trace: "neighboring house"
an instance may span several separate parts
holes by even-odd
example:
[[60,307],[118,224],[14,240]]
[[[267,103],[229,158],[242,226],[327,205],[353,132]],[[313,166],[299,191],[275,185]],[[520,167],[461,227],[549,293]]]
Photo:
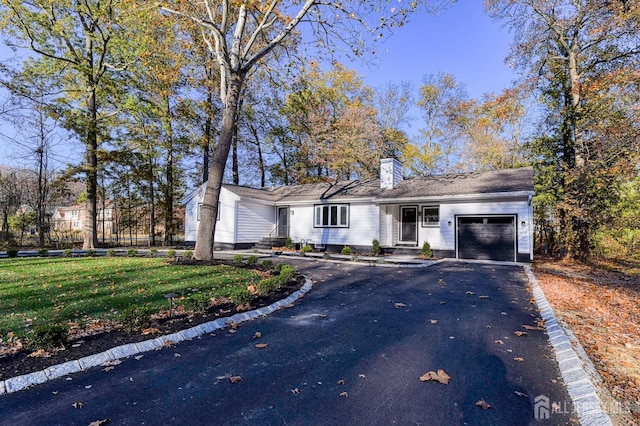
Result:
[[57,208],[52,218],[53,223],[52,224],[53,229],[57,231],[82,231],[84,224],[85,210],[86,208],[83,204]]
[[[82,231],[84,228],[84,224],[86,212],[86,204],[78,204],[73,206],[61,207],[56,208],[51,220],[53,230],[62,232],[67,231]],[[98,203],[97,216],[96,214],[97,226],[97,230],[98,234],[110,235],[112,231],[114,219],[114,203],[108,200],[103,209],[102,203]]]
[[[266,237],[289,237],[295,242],[339,252],[345,245],[356,251],[369,252],[375,238],[386,251],[399,251],[403,249],[419,249],[427,240],[436,256],[453,258],[531,261],[533,257],[533,171],[532,167],[475,173],[422,176],[403,179],[400,161],[393,159],[382,159],[380,179],[320,183],[260,189],[224,184],[221,191],[215,242],[216,248],[249,248]],[[182,200],[186,206],[185,227],[185,242],[193,244],[196,238],[205,186],[204,184]]]

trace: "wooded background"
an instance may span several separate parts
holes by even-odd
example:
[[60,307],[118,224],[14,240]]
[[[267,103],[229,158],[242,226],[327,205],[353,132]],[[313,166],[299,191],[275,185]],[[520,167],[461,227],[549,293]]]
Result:
[[[626,0],[486,0],[486,13],[512,30],[513,42],[508,60],[521,76],[511,88],[475,100],[467,95],[464,83],[446,71],[425,75],[420,82],[392,81],[382,87],[368,88],[359,74],[344,63],[366,58],[372,44],[399,30],[411,14],[435,12],[451,5],[445,2],[344,1],[224,1],[38,0],[34,1],[0,0],[0,36],[17,54],[0,65],[0,83],[9,95],[0,106],[0,119],[22,130],[15,142],[32,158],[33,168],[3,166],[0,170],[0,222],[5,247],[26,227],[36,227],[39,246],[52,244],[45,217],[55,206],[86,203],[87,218],[83,235],[85,249],[99,246],[96,214],[103,199],[129,209],[129,218],[120,224],[131,229],[143,216],[148,223],[149,245],[174,245],[179,234],[179,201],[187,192],[208,180],[208,199],[202,223],[212,223],[198,238],[197,258],[212,256],[213,237],[216,209],[221,182],[255,186],[287,185],[326,180],[377,178],[380,158],[394,156],[402,160],[407,175],[452,173],[534,165],[536,172],[536,249],[585,259],[593,255],[632,256],[640,249],[639,102],[640,4]],[[84,160],[61,171],[51,168],[51,158],[65,155],[64,137],[80,140],[85,148]],[[417,136],[403,131],[414,106],[420,110]]]

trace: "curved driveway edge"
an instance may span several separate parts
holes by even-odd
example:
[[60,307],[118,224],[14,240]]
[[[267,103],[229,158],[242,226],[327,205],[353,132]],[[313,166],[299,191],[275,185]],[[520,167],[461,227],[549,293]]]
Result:
[[230,317],[221,318],[170,334],[145,341],[118,346],[103,352],[49,367],[43,370],[10,378],[0,382],[0,395],[11,393],[58,378],[83,371],[118,359],[133,356],[145,352],[161,348],[169,344],[173,344],[192,339],[204,334],[213,332],[226,327],[230,324],[239,324],[260,317],[289,306],[312,289],[312,281],[305,276],[305,283],[302,287],[285,298],[265,307],[250,311],[238,313]]
[[[550,342],[555,351],[557,362],[575,411],[582,426],[607,426],[612,424],[608,414],[603,410],[601,401],[593,384],[590,376],[585,370],[589,370],[591,374],[597,376],[597,372],[589,360],[580,357],[572,345],[567,332],[559,323],[550,304],[547,300],[532,271],[530,265],[523,265],[532,286],[532,292],[540,312],[541,317],[544,322]],[[548,410],[552,409],[549,399],[541,394],[534,402],[536,408],[544,406]],[[579,353],[585,353],[578,341],[574,340]]]

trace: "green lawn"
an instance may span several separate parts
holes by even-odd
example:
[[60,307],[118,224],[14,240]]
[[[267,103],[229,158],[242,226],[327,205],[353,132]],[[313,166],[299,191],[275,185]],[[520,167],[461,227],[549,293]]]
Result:
[[171,292],[178,294],[183,298],[178,302],[187,305],[189,301],[205,300],[210,297],[226,297],[244,293],[248,285],[257,283],[263,278],[254,271],[228,266],[197,266],[173,265],[160,258],[89,257],[85,258],[28,258],[4,259],[0,261],[0,340],[10,332],[21,338],[27,337],[31,329],[37,324],[78,322],[84,324],[96,319],[117,320],[124,309],[134,306],[148,307],[156,311],[169,308],[164,295]]

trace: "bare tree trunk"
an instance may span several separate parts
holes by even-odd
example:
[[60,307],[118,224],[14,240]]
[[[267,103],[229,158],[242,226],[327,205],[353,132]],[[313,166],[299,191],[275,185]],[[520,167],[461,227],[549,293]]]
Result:
[[174,180],[173,171],[173,134],[171,109],[169,99],[167,99],[167,117],[166,130],[167,136],[166,171],[166,181],[164,199],[165,197],[165,232],[164,241],[165,245],[169,245],[173,243],[173,236],[175,232],[174,226],[173,209]]
[[255,140],[255,143],[257,147],[258,160],[260,172],[261,180],[261,187],[265,187],[266,179],[265,167],[263,155],[261,145],[260,139],[256,128],[253,124],[249,123],[249,127],[252,134]]
[[234,125],[238,111],[240,91],[244,82],[245,75],[232,73],[229,78],[228,90],[222,114],[222,124],[218,141],[212,160],[212,164],[209,173],[201,213],[201,219],[199,225],[194,253],[195,258],[201,260],[212,260],[214,252],[214,238],[219,199],[226,163],[233,139]]
[[96,93],[95,87],[92,86],[88,96],[87,104],[89,119],[87,135],[86,170],[86,175],[87,179],[86,186],[86,207],[84,225],[84,236],[83,249],[92,249],[96,247],[97,243],[97,167],[97,151],[98,147],[97,136],[97,116]]

